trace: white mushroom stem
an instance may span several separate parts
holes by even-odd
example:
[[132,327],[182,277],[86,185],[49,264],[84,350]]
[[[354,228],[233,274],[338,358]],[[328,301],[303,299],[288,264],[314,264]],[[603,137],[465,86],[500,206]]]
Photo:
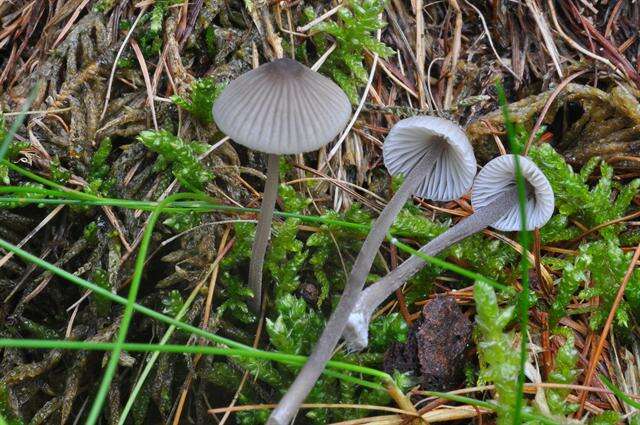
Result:
[[254,311],[260,311],[261,304],[262,284],[262,274],[265,255],[271,232],[271,228],[277,195],[278,190],[279,172],[279,155],[275,154],[268,154],[267,175],[255,236],[253,244],[249,270],[249,286],[252,291],[254,296],[251,303]]
[[[425,261],[421,257],[414,255],[405,261],[396,269],[363,291],[353,311],[348,318],[344,332],[344,337],[350,350],[359,351],[365,348],[368,344],[368,331],[369,323],[374,312],[395,290],[399,288],[425,265]],[[491,202],[434,239],[422,247],[419,252],[430,256],[434,256],[456,243],[469,236],[481,231],[498,220],[508,212],[513,205],[518,203],[518,194],[516,186],[511,186]]]
[[373,225],[366,239],[356,260],[341,298],[308,360],[285,395],[271,414],[267,423],[269,425],[286,425],[290,423],[300,406],[311,390],[324,369],[341,337],[347,320],[358,300],[376,254],[389,229],[406,202],[433,169],[439,155],[431,153],[423,156],[418,165],[405,177],[405,181],[389,202]]

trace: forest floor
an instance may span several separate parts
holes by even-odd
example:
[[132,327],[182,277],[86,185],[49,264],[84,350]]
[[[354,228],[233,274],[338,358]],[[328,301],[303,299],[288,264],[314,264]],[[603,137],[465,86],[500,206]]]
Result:
[[[294,423],[390,424],[413,423],[640,423],[640,348],[637,317],[640,312],[640,220],[640,3],[625,1],[569,0],[474,1],[462,0],[348,0],[344,2],[200,0],[0,0],[0,424],[261,424],[294,379],[302,356],[308,355],[338,299],[370,223],[385,206],[399,180],[390,178],[382,162],[382,146],[389,129],[400,119],[421,114],[447,117],[465,128],[481,166],[496,155],[525,150],[550,181],[556,196],[556,211],[547,225],[532,232],[527,250],[517,232],[486,231],[465,240],[435,259],[382,306],[371,326],[368,349],[354,354],[340,346],[332,359],[342,361],[320,379]],[[341,86],[353,104],[354,118],[340,138],[319,151],[285,158],[281,163],[278,208],[264,270],[265,301],[259,314],[247,307],[252,294],[245,285],[256,216],[265,179],[266,158],[229,140],[214,126],[211,105],[229,81],[263,63],[285,56],[312,66]],[[398,266],[417,248],[472,212],[468,196],[448,203],[415,198],[402,210],[371,271],[370,282]],[[508,138],[498,87],[504,87],[509,118],[516,131]],[[122,352],[109,363],[119,337],[127,339]]]

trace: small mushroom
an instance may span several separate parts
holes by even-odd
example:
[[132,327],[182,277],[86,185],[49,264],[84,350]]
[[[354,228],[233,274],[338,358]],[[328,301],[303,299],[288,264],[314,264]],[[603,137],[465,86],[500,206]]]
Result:
[[[522,229],[516,183],[516,155],[505,155],[493,159],[478,173],[472,191],[471,202],[474,209],[474,213],[431,241],[420,249],[420,252],[429,256],[434,256],[461,240],[490,226],[498,230],[507,231],[516,231]],[[350,349],[357,351],[364,349],[368,343],[368,328],[370,320],[376,308],[399,287],[424,266],[425,262],[419,256],[412,256],[389,274],[363,291],[352,313],[349,317],[344,332],[344,337]],[[517,156],[519,167],[525,180],[527,193],[525,209],[526,229],[531,230],[541,227],[551,218],[554,208],[554,195],[548,180],[536,165],[528,157]]]
[[359,297],[379,247],[399,212],[412,194],[438,201],[457,199],[471,187],[476,170],[476,163],[472,148],[463,130],[455,123],[438,117],[418,116],[399,121],[391,130],[384,143],[383,152],[385,165],[392,175],[403,173],[405,177],[404,182],[389,202],[373,225],[356,259],[341,298],[308,360],[296,379],[269,418],[268,424],[288,424],[312,388],[329,360],[343,332],[346,322]]
[[[472,147],[464,131],[458,124],[442,118],[429,116],[416,116],[398,122],[390,131],[383,146],[383,156],[385,165],[391,175],[404,174],[405,180],[398,193],[407,187],[411,188],[410,192],[420,197],[437,201],[449,201],[458,198],[468,191],[473,182],[477,166]],[[389,203],[388,208],[395,200],[402,207],[409,195],[402,199],[396,199],[397,195]]]
[[304,153],[315,150],[328,143],[345,127],[351,114],[351,105],[345,93],[332,81],[292,59],[278,59],[244,74],[230,83],[217,99],[213,107],[214,120],[221,131],[237,142],[251,149],[268,154],[267,176],[249,268],[249,285],[254,295],[252,306],[257,312],[261,306],[262,274],[265,253],[268,243],[278,187],[279,169],[279,155]]

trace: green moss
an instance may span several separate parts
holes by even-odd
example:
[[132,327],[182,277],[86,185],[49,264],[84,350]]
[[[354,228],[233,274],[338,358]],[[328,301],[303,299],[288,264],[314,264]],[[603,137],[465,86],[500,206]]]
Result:
[[[275,320],[267,319],[266,328],[270,343],[276,350],[294,354],[309,354],[324,328],[324,319],[314,310],[309,308],[304,300],[289,294],[277,297],[275,308],[277,316]],[[308,402],[318,402],[329,403],[337,401],[338,384],[336,380],[322,377],[318,381],[307,398]],[[314,409],[306,412],[305,416],[315,423],[320,424],[329,422],[329,416],[330,412],[326,409]],[[289,384],[280,382],[280,385],[274,385],[280,392],[284,392]],[[287,376],[292,379],[296,370],[288,368]],[[342,391],[349,387],[354,387],[353,384],[346,384]]]
[[310,205],[312,201],[311,199],[301,195],[291,186],[285,184],[281,184],[278,189],[278,194],[283,203],[283,209],[285,212],[298,213],[302,213],[306,207]]
[[315,342],[322,331],[324,324],[324,320],[313,310],[309,309],[305,301],[290,294],[277,298],[275,307],[276,307],[277,316],[275,320],[267,319],[266,327],[270,340],[271,345],[279,351],[294,354],[306,354],[310,352]]
[[325,270],[325,266],[329,260],[333,251],[331,238],[329,234],[322,232],[318,232],[311,235],[306,242],[306,246],[312,249],[313,253],[309,257],[309,265],[311,265],[316,282],[320,289],[316,305],[321,306],[328,296],[332,282],[331,276],[336,277],[336,274],[327,274]]
[[93,155],[91,159],[89,173],[89,184],[95,186],[98,181],[96,191],[101,189],[104,194],[115,184],[115,179],[107,179],[110,170],[110,166],[108,162],[108,158],[111,153],[113,148],[111,138],[104,138],[101,142],[98,148]]
[[[621,217],[625,215],[640,186],[640,179],[636,179],[625,185],[613,181],[613,167],[593,157],[577,174],[565,161],[563,157],[559,154],[547,143],[531,148],[530,156],[542,170],[549,181],[554,191],[557,209],[560,217],[556,216],[551,226],[542,228],[541,232],[543,240],[551,242],[562,240],[558,233],[564,232],[563,237],[567,239],[575,237],[576,233],[567,230],[568,223],[567,217],[575,218],[588,227],[593,227]],[[602,228],[598,232],[604,239],[611,239],[617,236],[624,228],[623,223]],[[596,184],[591,188],[587,182],[588,178],[592,175],[599,163],[601,176]]]
[[231,314],[236,319],[243,323],[251,323],[255,322],[256,317],[249,309],[246,302],[253,296],[252,292],[246,285],[246,281],[238,276],[230,274],[229,272],[223,272],[222,279],[224,284],[224,288],[221,295],[225,300],[218,309],[217,314],[221,315],[227,312]]
[[184,301],[179,291],[177,290],[172,290],[161,298],[161,302],[163,306],[162,312],[172,317],[177,317],[184,305]]
[[255,231],[255,225],[244,222],[234,224],[235,241],[233,247],[230,251],[221,261],[221,268],[224,270],[231,270],[236,266],[244,262],[250,258],[252,243]]
[[[19,155],[20,151],[29,147],[30,143],[27,141],[20,141],[10,140],[5,156],[5,159],[10,160],[14,158]],[[8,133],[6,129],[6,125],[4,115],[0,111],[0,143],[4,142],[5,138],[6,138]],[[0,182],[1,182],[9,186],[10,182],[8,168],[6,165],[0,165]]]
[[436,222],[425,217],[423,212],[412,205],[408,205],[398,214],[391,229],[394,234],[408,236],[423,244],[434,238],[445,231],[451,223],[451,220],[444,223]]
[[[182,0],[156,0],[151,10],[143,15],[138,24],[139,33],[137,35],[139,44],[144,57],[149,57],[157,55],[161,52],[163,44],[163,21],[171,6],[182,3]],[[133,22],[121,21],[120,26],[122,30],[128,30],[131,26]],[[107,2],[112,0],[106,0]]]
[[[261,425],[266,423],[270,414],[270,410],[266,409],[261,409],[263,410],[244,411],[236,413],[237,420],[240,425]],[[241,404],[249,404],[244,402]]]
[[[581,246],[581,250],[591,257],[591,262],[589,268],[592,285],[579,292],[579,299],[588,300],[598,296],[600,301],[599,307],[592,314],[589,322],[592,329],[599,329],[603,326],[610,311],[621,283],[630,264],[632,256],[631,252],[626,253],[621,249],[617,240],[601,240]],[[630,319],[633,309],[637,312],[640,305],[640,270],[635,270],[632,274],[625,292],[625,297],[617,309],[614,323],[624,328],[630,328]]]
[[49,327],[31,320],[24,317],[22,317],[18,319],[19,321],[20,329],[36,338],[41,339],[47,339],[52,340],[56,339],[60,337],[59,333]]
[[500,308],[493,288],[484,282],[476,282],[474,289],[474,298],[477,311],[476,317],[477,329],[477,346],[480,363],[480,383],[491,383],[495,384],[498,403],[497,412],[499,425],[513,424],[514,405],[516,398],[516,388],[519,371],[519,354],[515,347],[515,338],[513,332],[507,332],[506,328],[514,316],[514,306]]
[[[598,309],[593,309],[590,320],[590,325],[592,329],[596,330],[602,327],[608,315],[632,257],[632,253],[625,253],[621,248],[617,239],[606,239],[581,244],[579,248],[579,254],[571,260],[556,259],[547,263],[562,271],[562,275],[557,283],[556,296],[551,306],[550,313],[550,325],[555,326],[561,318],[566,315],[566,308],[570,304],[572,297],[577,295],[581,300],[589,300],[598,296],[600,301]],[[630,325],[630,315],[640,311],[640,271],[636,270],[632,274],[625,292],[625,296],[616,312],[614,324],[627,329]],[[588,281],[593,284],[587,286]]]
[[220,263],[221,269],[220,281],[223,288],[219,297],[224,300],[217,312],[220,315],[228,313],[233,317],[243,323],[251,323],[255,321],[255,315],[248,309],[247,302],[253,295],[251,291],[246,285],[244,274],[245,269],[251,254],[251,248],[254,235],[255,225],[248,223],[235,223],[235,242],[231,250]]
[[268,270],[275,284],[276,299],[293,292],[299,288],[302,267],[308,255],[308,251],[304,250],[304,244],[297,237],[300,220],[293,218],[288,218],[282,223],[274,226],[271,247],[266,257],[265,264],[265,269]]
[[153,8],[151,12],[150,25],[150,30],[155,33],[161,32],[162,28],[163,20],[164,16],[167,12],[170,6],[181,3],[181,0],[156,0]]
[[589,425],[614,425],[619,424],[622,418],[620,414],[616,412],[612,411],[606,411],[599,415],[595,416],[589,421]]
[[[559,332],[565,339],[565,343],[560,347],[555,357],[553,370],[549,373],[548,382],[559,384],[574,384],[580,373],[580,369],[577,368],[577,363],[579,359],[579,353],[575,347],[575,339],[571,330],[567,328],[563,328]],[[576,406],[566,402],[566,399],[571,392],[570,389],[560,388],[562,389],[547,389],[545,393],[550,412],[557,415],[568,415],[574,413]]]
[[[354,104],[358,102],[358,88],[367,83],[368,74],[363,63],[365,49],[386,58],[394,54],[393,50],[375,38],[374,33],[379,29],[385,28],[386,23],[378,17],[384,10],[385,0],[347,0],[337,14],[337,20],[325,20],[312,28],[312,40],[318,52],[325,52],[329,47],[331,42],[336,42],[336,48],[327,59],[320,70],[332,77],[342,88]],[[312,7],[307,7],[304,12],[307,23],[318,17]]]
[[225,85],[220,83],[215,83],[212,78],[202,78],[194,81],[191,85],[188,100],[182,97],[177,95],[172,96],[171,99],[175,104],[186,110],[204,124],[209,124],[213,122],[212,108],[215,101],[225,87]]
[[180,233],[184,232],[197,226],[201,223],[201,214],[192,211],[188,211],[190,212],[172,214],[170,217],[163,221],[163,225],[164,224],[171,228]]
[[83,238],[85,239],[89,242],[93,244],[95,244],[98,240],[98,227],[97,222],[93,221],[88,224],[87,224],[83,230]]
[[171,165],[171,170],[173,174],[183,187],[188,190],[197,191],[202,191],[203,185],[213,178],[213,174],[204,168],[198,159],[198,155],[203,154],[209,147],[206,143],[192,142],[186,142],[176,136],[165,130],[157,131],[144,131],[140,133],[137,139],[141,142],[149,149],[159,154],[159,158],[156,164],[156,169],[161,170]]
[[8,425],[24,425],[24,421],[20,418],[14,415],[10,407],[8,390],[6,385],[0,382],[0,417],[4,419],[4,422]]
[[118,69],[133,69],[136,64],[135,60],[133,58],[129,57],[126,57],[118,59],[117,66]]
[[71,172],[63,167],[60,163],[60,158],[54,156],[51,160],[49,167],[50,172],[51,170],[51,180],[59,184],[63,185],[67,183],[71,177]]
[[95,3],[93,10],[94,12],[99,13],[105,14],[109,12],[115,5],[116,4],[116,0],[100,0]]
[[550,326],[555,327],[560,319],[565,316],[567,307],[570,303],[573,296],[582,284],[587,281],[588,275],[588,269],[592,259],[590,255],[587,251],[587,245],[581,247],[579,255],[575,257],[573,262],[564,260],[556,260],[556,264],[563,271],[562,275],[558,281],[556,289],[556,296],[551,306],[549,320]]
[[[554,190],[558,212],[541,231],[542,243],[549,243],[575,239],[583,232],[571,223],[572,218],[591,228],[595,227],[623,217],[629,213],[631,203],[640,188],[640,179],[635,179],[625,185],[613,180],[613,167],[593,157],[577,174],[549,144],[542,144],[531,149],[530,155],[545,174]],[[601,305],[591,314],[590,324],[593,329],[599,329],[604,323],[629,263],[632,254],[622,252],[620,238],[627,225],[623,223],[603,227],[583,240],[579,247],[577,256],[565,259],[542,259],[546,263],[563,272],[557,283],[556,296],[550,310],[550,323],[553,327],[564,316],[573,296],[578,295],[584,301],[599,296]],[[616,324],[625,327],[629,326],[629,314],[640,299],[640,275],[634,272],[625,294],[625,298],[616,313]],[[589,184],[588,180],[599,167],[600,175],[595,184]],[[593,281],[591,286],[580,291],[580,286]],[[632,238],[632,234],[627,234],[626,239]]]
[[[10,202],[0,201],[0,208],[7,208],[7,209],[23,207],[27,205],[34,205],[32,204],[27,204],[19,202]],[[19,198],[26,199],[43,199],[47,197],[41,194],[28,192],[26,193],[21,193]],[[42,189],[45,187],[38,183],[28,182],[20,185],[22,187],[28,187]],[[44,207],[44,204],[36,204],[40,208]]]
[[378,317],[372,321],[369,332],[370,338],[369,344],[371,349],[375,351],[383,351],[394,342],[405,342],[407,338],[408,330],[407,324],[399,313],[395,313],[383,315]]
[[[451,256],[464,263],[470,268],[488,277],[498,280],[506,280],[511,274],[511,266],[519,257],[517,252],[511,247],[498,240],[488,238],[481,234],[477,234],[461,241],[439,256]],[[392,230],[395,234],[412,238],[421,244],[425,244],[448,229],[452,224],[450,220],[442,222],[434,221],[426,217],[423,211],[409,204],[400,213],[395,220]],[[424,268],[419,279],[413,278],[412,282],[418,283],[428,281],[432,277],[442,273],[437,267],[430,266]]]
[[[362,241],[362,232],[356,232],[332,225],[324,225],[317,231],[309,235],[299,230],[300,220],[290,218],[274,226],[269,251],[265,263],[265,277],[270,276],[275,286],[272,301],[274,308],[267,318],[265,327],[271,348],[282,352],[309,355],[325,324],[324,314],[297,294],[301,280],[320,283],[323,275],[325,280],[317,302],[319,306],[329,293],[339,295],[345,279],[337,251],[344,253],[347,263],[360,248]],[[225,299],[230,296],[229,287],[244,288],[245,269],[249,260],[254,229],[253,224],[237,223],[234,248],[226,255],[221,264],[222,269],[220,298]],[[388,396],[383,392],[363,390],[355,384],[324,376],[318,381],[308,398],[307,402],[376,403],[389,404]],[[406,334],[406,326],[398,315],[379,318],[374,325],[378,330],[370,352],[355,356],[339,352],[334,359],[377,367],[381,364],[383,352],[391,341],[402,339]],[[265,384],[279,392],[284,392],[294,379],[298,369],[291,366],[247,359],[234,359],[235,362]],[[301,413],[309,423],[322,424],[351,419],[370,413],[354,409],[312,409]],[[293,189],[284,185],[278,190],[285,212],[304,212],[310,201]],[[326,217],[366,224],[371,223],[371,216],[357,204],[344,213],[328,212]],[[251,424],[264,422],[263,411],[242,416],[241,422]],[[246,392],[246,404],[261,402],[260,397]],[[246,304],[246,298],[235,296],[235,306],[242,309]],[[224,301],[223,308],[229,302]]]
[[483,275],[499,281],[505,281],[513,272],[511,266],[518,260],[519,254],[510,246],[498,240],[488,238],[480,234],[476,234],[453,246],[451,250],[451,255],[460,260],[469,264],[471,268],[479,272]]
[[[104,269],[100,268],[96,268],[91,275],[91,281],[93,282],[102,288],[111,291],[111,289],[108,278],[108,273]],[[107,299],[96,294],[92,294],[91,296],[96,307],[96,311],[99,316],[104,317],[108,315],[110,311],[111,306],[111,302]]]

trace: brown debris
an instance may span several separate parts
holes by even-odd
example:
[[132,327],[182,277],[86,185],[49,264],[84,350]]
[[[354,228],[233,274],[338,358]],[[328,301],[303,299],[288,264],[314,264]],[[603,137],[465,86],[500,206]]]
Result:
[[445,296],[439,296],[430,301],[423,307],[421,319],[415,322],[411,329],[406,343],[396,343],[389,348],[385,354],[384,365],[384,370],[391,374],[395,370],[402,372],[413,372],[418,379],[423,389],[443,391],[453,389],[462,383],[466,352],[471,339],[472,325],[470,321],[463,313],[453,297]]

